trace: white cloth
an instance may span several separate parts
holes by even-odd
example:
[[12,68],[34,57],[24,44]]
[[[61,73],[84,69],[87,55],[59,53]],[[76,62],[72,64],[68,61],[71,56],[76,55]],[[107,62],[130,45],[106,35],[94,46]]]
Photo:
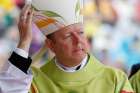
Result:
[[[55,63],[57,67],[66,72],[75,72],[83,68],[86,64],[88,59],[88,54],[81,62],[81,63],[76,66],[72,67],[67,67],[61,64],[56,60],[58,59],[55,59]],[[78,70],[76,69],[79,65],[80,67]]]
[[[0,72],[0,93],[28,93],[28,92],[30,88],[33,76],[32,75],[30,72],[27,74],[26,74],[16,67],[9,62],[6,62],[3,67],[1,71]],[[20,49],[16,49],[15,52],[19,54],[20,54],[20,53],[22,50],[20,52]],[[24,52],[22,52],[21,55],[23,55],[25,57],[28,57],[28,55],[26,56],[26,52],[25,55],[24,54]]]
[[25,51],[19,48],[16,48],[15,53],[16,53],[21,56],[25,58],[29,58],[28,57],[29,54]]

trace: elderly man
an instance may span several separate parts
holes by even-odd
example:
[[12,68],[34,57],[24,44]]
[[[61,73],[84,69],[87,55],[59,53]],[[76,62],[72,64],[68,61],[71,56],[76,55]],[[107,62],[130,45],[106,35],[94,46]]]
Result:
[[[9,61],[0,75],[0,93],[29,93],[27,92],[34,93],[133,93],[133,91],[125,74],[119,70],[115,69],[105,66],[102,64],[94,57],[87,52],[88,48],[88,46],[86,38],[84,34],[83,24],[79,22],[75,23],[65,26],[65,24],[59,24],[59,21],[57,24],[58,29],[46,35],[46,46],[51,49],[51,51],[55,53],[55,57],[40,68],[33,67],[31,68],[32,74],[29,69],[31,63],[31,59],[32,58],[28,57],[28,53],[32,38],[32,33],[31,29],[32,17],[35,16],[39,16],[33,13],[30,7],[31,6],[25,6],[22,12],[21,13],[20,19],[18,27],[19,27],[20,41],[18,45],[16,50],[13,53],[9,59]],[[40,21],[33,19],[36,24],[42,31],[46,31],[46,29],[45,30],[41,28],[44,24],[46,28],[46,24],[47,19],[51,20],[49,23],[54,21],[49,18]],[[43,17],[44,19],[45,15],[40,14],[42,15],[39,20]],[[42,21],[41,25],[38,23]],[[52,27],[51,30],[52,31]]]

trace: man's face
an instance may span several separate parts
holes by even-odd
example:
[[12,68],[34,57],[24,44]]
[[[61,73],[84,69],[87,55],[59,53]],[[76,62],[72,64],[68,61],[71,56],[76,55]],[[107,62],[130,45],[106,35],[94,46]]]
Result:
[[84,34],[83,27],[83,25],[81,24],[74,24],[70,25],[62,29],[59,29],[61,30],[54,33],[53,38],[55,40],[50,41],[52,42],[51,47],[53,48],[51,48],[55,54],[57,58],[63,58],[65,60],[78,60],[76,61],[83,59],[87,53],[88,52],[86,52],[88,48],[87,44],[87,40]]

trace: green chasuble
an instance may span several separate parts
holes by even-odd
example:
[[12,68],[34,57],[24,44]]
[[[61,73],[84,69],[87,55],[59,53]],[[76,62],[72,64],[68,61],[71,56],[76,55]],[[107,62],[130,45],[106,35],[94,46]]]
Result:
[[136,93],[140,93],[140,69],[138,72],[133,75],[130,79],[131,84],[135,92]]
[[105,66],[102,64],[95,58],[91,56],[90,57],[88,61],[88,62],[84,68],[79,70],[75,72],[66,72],[57,67],[54,61],[54,59],[49,62],[40,68],[40,69],[32,67],[34,68],[32,68],[34,76],[30,91],[33,91],[30,93],[133,93],[133,91],[125,74],[119,70]]

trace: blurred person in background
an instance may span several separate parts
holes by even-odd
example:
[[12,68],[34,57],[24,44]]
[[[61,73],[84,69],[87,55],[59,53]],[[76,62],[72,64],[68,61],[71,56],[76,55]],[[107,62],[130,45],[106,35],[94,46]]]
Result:
[[140,63],[133,65],[131,71],[129,78],[130,82],[135,93],[140,93]]
[[118,15],[117,12],[114,7],[112,3],[112,0],[95,0],[95,3],[97,8],[95,9],[97,9],[97,13],[99,13],[99,16],[98,16],[103,23],[106,23],[112,25],[110,26],[114,26],[116,23],[118,19]]
[[132,66],[131,71],[129,77],[130,78],[136,73],[139,71],[140,67],[140,63],[136,63],[138,64],[135,64]]
[[5,62],[15,47],[17,43],[17,39],[19,35],[17,34],[18,32],[17,25],[14,24],[16,24],[15,20],[19,12],[14,2],[12,1],[14,0],[1,0],[0,3],[0,45],[1,43],[0,50],[0,56],[1,56],[0,60],[1,58],[0,63],[0,67],[2,67],[4,62]]
[[[89,48],[88,45],[87,40],[84,34],[83,24],[80,20],[75,22],[75,20],[68,25],[62,23],[58,23],[61,21],[54,21],[53,17],[49,17],[42,13],[40,14],[39,12],[33,15],[33,10],[32,12],[31,6],[27,5],[23,9],[20,15],[19,23],[18,25],[19,29],[20,39],[16,50],[12,54],[9,59],[9,62],[6,63],[0,74],[0,93],[28,93],[30,90],[30,93],[63,93],[61,92],[68,93],[134,93],[130,85],[126,75],[122,71],[109,67],[105,66],[102,64],[93,56],[88,52]],[[48,62],[40,68],[32,67],[32,74],[29,69],[32,59],[28,55],[29,50],[34,33],[32,33],[31,26],[33,21],[41,31],[47,36],[45,41],[46,45],[51,51],[55,53],[55,57]],[[52,7],[54,4],[55,8],[59,9],[58,6],[63,7],[62,11],[67,14],[67,10],[64,12],[64,6],[70,10],[76,7],[72,7],[73,4],[79,6],[75,0],[67,0],[63,6],[61,5],[64,1],[57,3],[57,6],[55,3],[49,4],[48,1],[46,0],[48,4]],[[70,15],[74,12],[69,12],[71,13],[67,15],[73,17]],[[66,5],[72,4],[70,7]],[[35,21],[34,18],[38,18]],[[49,25],[52,28],[48,28]],[[38,3],[40,2],[42,1],[38,1]],[[64,18],[67,16],[63,16]],[[72,19],[69,20],[72,21]],[[44,27],[46,28],[41,28]]]
[[140,9],[140,1],[139,0],[135,0],[134,5],[134,13],[132,19],[135,23],[139,25],[140,23],[140,11],[139,13]]

